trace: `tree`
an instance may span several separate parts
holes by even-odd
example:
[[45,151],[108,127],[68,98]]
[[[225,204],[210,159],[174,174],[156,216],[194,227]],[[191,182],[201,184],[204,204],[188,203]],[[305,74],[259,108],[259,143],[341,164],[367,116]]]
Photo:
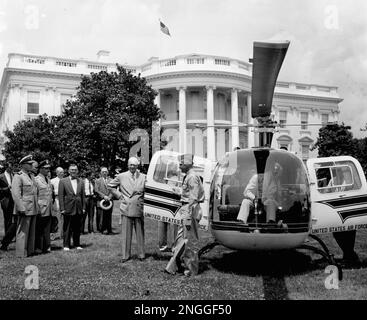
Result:
[[17,164],[21,158],[29,154],[32,154],[36,160],[50,159],[55,165],[60,165],[62,161],[59,157],[60,146],[57,140],[57,135],[56,135],[54,118],[45,114],[33,119],[19,121],[14,127],[13,131],[8,130],[4,131],[7,138],[7,142],[5,142],[3,153],[7,161]]
[[349,155],[354,156],[356,153],[356,139],[353,138],[353,134],[349,130],[352,128],[349,126],[345,126],[343,122],[341,125],[337,124],[329,124],[319,129],[319,135],[313,149],[318,148],[318,153],[320,157],[324,157],[345,155]]
[[362,138],[364,139],[357,139],[356,144],[356,152],[354,155],[354,156],[361,164],[365,175],[367,175],[367,138]]
[[146,83],[146,79],[129,73],[121,66],[117,65],[117,72],[110,73],[103,71],[83,76],[75,98],[66,102],[65,109],[61,116],[51,117],[43,116],[35,120],[23,121],[16,125],[13,132],[7,132],[8,141],[6,145],[5,155],[7,159],[18,159],[23,155],[29,153],[35,153],[41,158],[47,157],[55,163],[65,166],[72,162],[77,163],[82,170],[90,169],[94,170],[102,165],[111,167],[121,163],[125,163],[129,155],[129,150],[137,142],[129,141],[130,133],[136,129],[145,130],[151,147],[152,124],[160,119],[163,114],[154,103],[156,92]]

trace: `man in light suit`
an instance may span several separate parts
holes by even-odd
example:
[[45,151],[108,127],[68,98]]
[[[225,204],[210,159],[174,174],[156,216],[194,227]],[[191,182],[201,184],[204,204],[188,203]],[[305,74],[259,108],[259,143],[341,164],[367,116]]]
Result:
[[279,180],[282,170],[282,168],[279,163],[276,163],[272,166],[270,171],[266,172],[262,175],[255,174],[250,180],[244,192],[244,198],[241,205],[237,220],[244,222],[246,225],[251,208],[254,207],[254,199],[261,199],[266,211],[266,221],[272,224],[276,222],[276,211],[278,206],[278,202],[280,195],[280,180]]
[[14,203],[11,193],[11,186],[13,178],[13,171],[11,163],[7,163],[4,173],[0,174],[0,200],[4,218],[4,229],[6,235],[12,223]]
[[[138,159],[132,156],[128,161],[128,166],[129,170],[116,176],[113,180],[108,183],[108,188],[117,198],[121,200],[120,210],[122,217],[122,261],[123,263],[127,261],[131,258],[131,250],[132,232],[133,226],[135,228],[138,250],[138,257],[141,261],[145,259],[144,242],[144,229],[143,206],[143,196],[145,185],[146,176],[137,170],[139,163]],[[113,189],[118,186],[120,191]]]
[[112,180],[108,176],[108,169],[105,167],[101,167],[101,177],[95,181],[95,191],[97,195],[97,228],[102,234],[106,229],[108,234],[112,234],[112,217],[113,205],[111,209],[105,210],[102,209],[100,203],[102,199],[112,201],[113,196],[111,192],[108,188],[108,183]]
[[37,188],[32,173],[33,168],[32,165],[34,162],[31,154],[23,158],[19,163],[23,169],[14,176],[11,190],[15,206],[15,214],[18,215],[16,238],[16,255],[19,257],[27,257],[33,255],[35,251],[36,217],[38,213]]
[[43,160],[45,161],[40,162],[39,167],[40,172],[35,178],[36,183],[38,191],[38,199],[39,213],[41,213],[37,216],[36,235],[36,247],[41,253],[51,252],[51,243],[50,234],[51,228],[52,206],[53,199],[52,194],[52,186],[48,177],[50,170],[50,165],[48,160]]
[[78,166],[72,163],[69,167],[69,172],[70,176],[60,180],[58,193],[59,197],[60,211],[63,216],[63,232],[64,230],[63,239],[64,251],[69,251],[71,244],[71,235],[73,238],[73,244],[77,250],[82,250],[80,243],[80,236],[81,220],[82,216],[85,212],[85,199],[84,184],[82,180],[77,177],[78,173]]

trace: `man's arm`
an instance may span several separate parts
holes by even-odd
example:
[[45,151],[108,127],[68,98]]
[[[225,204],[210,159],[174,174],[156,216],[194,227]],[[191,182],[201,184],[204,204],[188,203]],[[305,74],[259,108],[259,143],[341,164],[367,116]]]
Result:
[[85,212],[86,208],[85,191],[85,180],[81,179],[81,195],[82,207],[83,213]]
[[115,188],[120,186],[120,176],[118,176],[109,182],[107,186],[109,191],[118,199],[121,199],[123,196],[123,194]]
[[248,198],[253,201],[255,198],[257,193],[258,185],[258,176],[256,175],[254,175],[250,180],[244,191],[244,195],[247,199]]
[[59,199],[60,213],[62,214],[66,213],[65,212],[64,200],[65,190],[64,184],[62,180],[59,181],[58,192]]
[[19,213],[25,213],[25,207],[21,199],[22,199],[22,185],[21,176],[17,174],[14,178],[13,178],[11,191],[13,199],[15,203],[16,208]]

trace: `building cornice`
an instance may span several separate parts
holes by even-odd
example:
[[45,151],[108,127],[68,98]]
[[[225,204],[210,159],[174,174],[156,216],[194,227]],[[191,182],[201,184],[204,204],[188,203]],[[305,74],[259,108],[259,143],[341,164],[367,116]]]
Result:
[[318,102],[322,102],[329,101],[327,102],[333,101],[331,102],[339,103],[343,101],[344,99],[333,97],[312,96],[306,95],[300,95],[296,93],[279,93],[275,92],[274,94],[274,98],[285,98],[290,99],[303,101]]

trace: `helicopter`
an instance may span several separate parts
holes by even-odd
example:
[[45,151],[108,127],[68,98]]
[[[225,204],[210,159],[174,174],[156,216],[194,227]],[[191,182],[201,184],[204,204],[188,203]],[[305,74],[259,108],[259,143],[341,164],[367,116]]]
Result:
[[[194,168],[203,180],[205,200],[201,205],[203,216],[199,224],[202,229],[210,231],[215,240],[199,250],[199,257],[218,245],[237,250],[249,250],[266,251],[290,249],[304,249],[311,250],[323,256],[330,264],[338,267],[340,281],[343,277],[341,268],[318,235],[328,233],[355,230],[367,228],[367,182],[360,163],[352,157],[344,156],[308,159],[306,164],[295,154],[286,150],[274,149],[270,147],[277,124],[270,118],[274,90],[279,72],[290,43],[286,42],[254,42],[253,69],[251,114],[258,124],[255,128],[258,138],[259,145],[253,148],[236,150],[228,153],[218,162],[195,156],[193,160]],[[181,205],[179,196],[172,192],[172,186],[178,186],[183,181],[179,171],[178,152],[163,150],[155,153],[152,158],[148,169],[144,201],[144,216],[150,218],[174,224],[182,223],[177,215]],[[316,247],[310,244],[308,238],[314,239],[321,247]],[[242,217],[243,212],[247,218]]]

